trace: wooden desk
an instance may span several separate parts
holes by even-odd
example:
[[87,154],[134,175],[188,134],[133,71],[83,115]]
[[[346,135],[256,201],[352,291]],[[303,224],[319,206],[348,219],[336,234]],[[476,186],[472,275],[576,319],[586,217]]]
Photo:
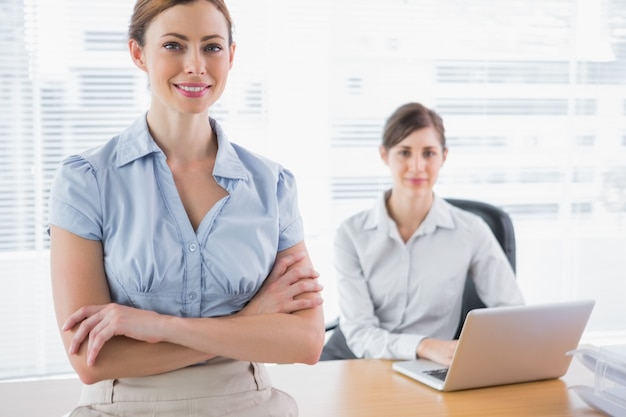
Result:
[[[344,417],[467,416],[484,417],[599,416],[603,415],[590,408],[574,393],[567,390],[568,385],[594,385],[594,375],[574,359],[567,375],[562,379],[448,393],[435,391],[392,370],[390,361],[367,360],[321,362],[315,365],[267,365],[274,385],[294,396],[300,407],[300,417]],[[80,381],[74,376],[64,378],[0,383],[0,416],[61,416],[73,408],[80,394]]]
[[314,366],[302,365],[276,365],[268,367],[274,386],[292,395],[298,403],[301,417],[357,417],[452,416],[483,417],[492,416],[505,417],[574,416],[600,416],[604,415],[588,407],[574,392],[568,391],[566,387],[580,384],[594,386],[594,375],[574,359],[568,373],[561,379],[445,393],[431,389],[392,370],[391,361],[377,360],[322,361]]

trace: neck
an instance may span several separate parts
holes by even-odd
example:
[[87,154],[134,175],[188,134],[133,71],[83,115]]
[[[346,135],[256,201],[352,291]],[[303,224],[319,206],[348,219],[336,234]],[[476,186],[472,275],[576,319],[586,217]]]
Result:
[[421,196],[407,196],[396,190],[392,190],[391,194],[387,200],[387,209],[390,216],[396,224],[398,229],[406,233],[411,234],[420,226],[430,210],[434,198],[432,192]]
[[152,136],[168,158],[184,161],[191,161],[204,159],[208,157],[214,157],[217,149],[217,142],[214,136],[208,117],[208,112],[197,114],[187,114],[171,112],[162,112],[152,106],[147,115],[147,122]]

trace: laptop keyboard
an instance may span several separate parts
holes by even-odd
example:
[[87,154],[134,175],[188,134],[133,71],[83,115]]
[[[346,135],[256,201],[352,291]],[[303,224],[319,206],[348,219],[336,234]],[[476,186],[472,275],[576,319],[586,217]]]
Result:
[[443,381],[445,381],[446,376],[448,371],[448,368],[442,368],[444,369],[440,369],[425,371],[423,372],[425,373],[439,379]]

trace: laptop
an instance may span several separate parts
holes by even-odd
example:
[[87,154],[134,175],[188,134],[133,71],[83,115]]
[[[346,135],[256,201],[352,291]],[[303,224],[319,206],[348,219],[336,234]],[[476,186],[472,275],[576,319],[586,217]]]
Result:
[[424,359],[394,362],[391,366],[394,370],[440,391],[453,391],[524,382],[558,378],[565,374],[573,357],[565,353],[577,348],[595,303],[592,299],[554,303],[477,309],[473,310],[467,315],[452,362],[448,369],[440,364]]

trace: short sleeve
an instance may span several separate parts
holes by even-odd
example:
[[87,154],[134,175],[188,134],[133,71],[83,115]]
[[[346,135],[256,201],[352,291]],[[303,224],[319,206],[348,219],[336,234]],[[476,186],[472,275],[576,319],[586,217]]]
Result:
[[277,195],[279,215],[279,222],[280,234],[279,238],[278,251],[287,249],[304,240],[304,236],[303,223],[299,209],[298,202],[297,187],[295,178],[291,171],[283,168],[279,174],[277,189]]
[[96,172],[90,163],[80,156],[71,156],[64,160],[57,169],[51,187],[49,202],[49,224],[56,226],[89,240],[102,240],[102,214],[99,190],[96,177]]

